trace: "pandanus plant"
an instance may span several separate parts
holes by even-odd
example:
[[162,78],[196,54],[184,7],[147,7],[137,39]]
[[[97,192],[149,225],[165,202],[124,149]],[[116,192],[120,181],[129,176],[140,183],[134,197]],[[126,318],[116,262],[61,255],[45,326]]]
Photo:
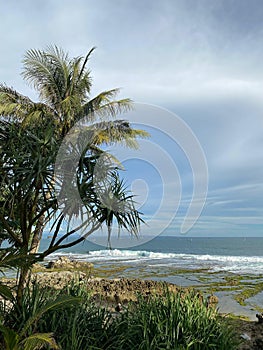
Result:
[[[42,50],[29,50],[24,56],[22,77],[36,90],[39,96],[39,102],[35,102],[4,84],[0,85],[0,177],[1,194],[0,223],[1,233],[16,249],[26,251],[26,255],[33,255],[35,260],[42,259],[56,250],[69,247],[80,242],[106,224],[109,235],[114,222],[132,234],[137,234],[142,221],[140,213],[136,209],[133,197],[127,192],[123,183],[120,179],[118,165],[106,164],[110,156],[100,146],[115,143],[121,143],[129,147],[138,147],[137,138],[149,136],[145,131],[133,129],[127,120],[113,118],[133,107],[129,99],[116,100],[119,89],[105,91],[94,97],[91,96],[92,79],[87,64],[94,47],[85,57],[71,58],[62,50],[55,46]],[[64,139],[73,126],[84,118],[85,122],[83,126],[85,133],[83,148],[83,129],[74,135],[74,142],[67,143],[69,153],[79,149],[78,162],[69,170],[68,166],[55,177],[55,169],[57,156]],[[44,229],[49,224],[52,238],[49,246],[44,252],[38,253],[38,247]],[[20,268],[17,295],[17,302],[21,303],[23,289],[28,273],[28,266]],[[99,181],[94,173],[98,160],[106,159],[102,169],[106,176]],[[73,202],[71,194],[71,188],[78,190],[81,201]],[[106,198],[109,193],[118,199],[113,207]],[[62,165],[69,160],[62,158]],[[85,233],[78,237],[72,235],[80,233]],[[76,224],[74,228],[72,224],[77,217]],[[67,238],[73,238],[69,243]]]

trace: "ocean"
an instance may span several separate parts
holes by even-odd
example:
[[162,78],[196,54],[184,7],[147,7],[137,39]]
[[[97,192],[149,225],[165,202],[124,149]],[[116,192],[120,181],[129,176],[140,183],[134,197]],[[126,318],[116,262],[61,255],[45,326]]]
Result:
[[[199,269],[206,269],[212,272],[225,271],[233,273],[242,274],[246,273],[251,274],[263,274],[263,238],[245,238],[241,237],[229,238],[199,238],[159,236],[143,244],[128,248],[116,248],[110,249],[96,244],[97,239],[93,238],[93,242],[87,240],[80,244],[63,251],[58,251],[51,255],[49,259],[53,260],[62,255],[66,255],[74,259],[91,262],[97,265],[108,263],[121,264],[128,264],[132,267],[137,267],[141,265],[152,265],[159,268],[163,267],[167,268],[196,270]],[[41,245],[41,250],[45,248],[49,243],[49,239],[43,239]]]
[[[110,278],[139,278],[170,282],[182,287],[193,288],[202,292],[206,295],[213,294],[219,297],[218,307],[220,312],[246,316],[252,320],[256,319],[256,313],[263,309],[263,238],[244,237],[228,238],[202,238],[159,236],[142,244],[135,245],[134,239],[130,242],[123,238],[113,243],[114,249],[107,249],[103,246],[98,245],[98,239],[94,237],[78,245],[66,250],[56,252],[48,257],[47,260],[55,260],[62,255],[78,260],[91,262],[100,275]],[[41,250],[49,244],[49,239],[42,239]]]

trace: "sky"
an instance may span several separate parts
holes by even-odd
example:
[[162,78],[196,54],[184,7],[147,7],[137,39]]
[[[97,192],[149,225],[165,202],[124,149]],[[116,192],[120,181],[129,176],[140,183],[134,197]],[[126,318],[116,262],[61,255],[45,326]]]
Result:
[[[1,9],[0,35],[1,39],[0,80],[35,100],[37,95],[25,83],[20,75],[23,56],[27,49],[36,48],[43,49],[52,43],[60,46],[72,56],[85,55],[91,47],[97,46],[89,63],[93,79],[93,95],[110,88],[121,87],[120,98],[129,97],[135,101],[135,110],[129,114],[121,117],[127,118],[137,126],[148,130],[152,136],[149,140],[142,140],[140,151],[124,151],[116,147],[111,151],[124,160],[126,171],[124,176],[131,184],[149,227],[141,230],[147,234],[159,234],[180,235],[185,218],[191,205],[193,210],[188,218],[191,228],[183,235],[194,236],[263,236],[263,26],[263,4],[261,0],[142,0],[137,2],[130,0],[74,0],[50,0],[42,1],[36,0],[6,1],[0,0]],[[208,175],[206,192],[206,175]]]

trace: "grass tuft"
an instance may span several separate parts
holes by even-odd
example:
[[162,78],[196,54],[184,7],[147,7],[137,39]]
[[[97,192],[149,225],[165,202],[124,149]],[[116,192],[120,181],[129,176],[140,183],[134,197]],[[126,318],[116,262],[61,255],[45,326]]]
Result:
[[69,296],[79,298],[81,302],[57,309],[51,309],[41,315],[30,331],[37,333],[52,333],[57,344],[64,350],[96,350],[165,350],[169,349],[186,350],[233,350],[237,348],[233,331],[226,323],[224,319],[218,317],[217,309],[207,308],[206,303],[200,295],[193,292],[181,291],[174,293],[165,288],[163,295],[138,296],[137,302],[132,302],[119,313],[114,313],[94,302],[84,286],[80,284],[72,284],[59,291],[47,290],[36,285],[26,291],[21,310],[14,309],[10,312],[6,311],[2,316],[5,324],[13,325],[14,329],[18,330],[24,324],[46,304],[58,299]]

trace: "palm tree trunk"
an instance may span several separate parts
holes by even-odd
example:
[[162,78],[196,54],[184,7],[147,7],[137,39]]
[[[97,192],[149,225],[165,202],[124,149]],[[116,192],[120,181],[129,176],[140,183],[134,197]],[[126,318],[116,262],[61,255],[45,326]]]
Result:
[[45,217],[43,214],[39,219],[35,230],[33,236],[32,240],[31,245],[30,253],[32,254],[36,254],[38,251],[44,228],[44,221]]
[[22,306],[23,294],[23,293],[26,283],[29,273],[29,269],[26,265],[26,267],[21,267],[20,272],[17,289],[17,294],[16,296],[17,304],[20,308]]

